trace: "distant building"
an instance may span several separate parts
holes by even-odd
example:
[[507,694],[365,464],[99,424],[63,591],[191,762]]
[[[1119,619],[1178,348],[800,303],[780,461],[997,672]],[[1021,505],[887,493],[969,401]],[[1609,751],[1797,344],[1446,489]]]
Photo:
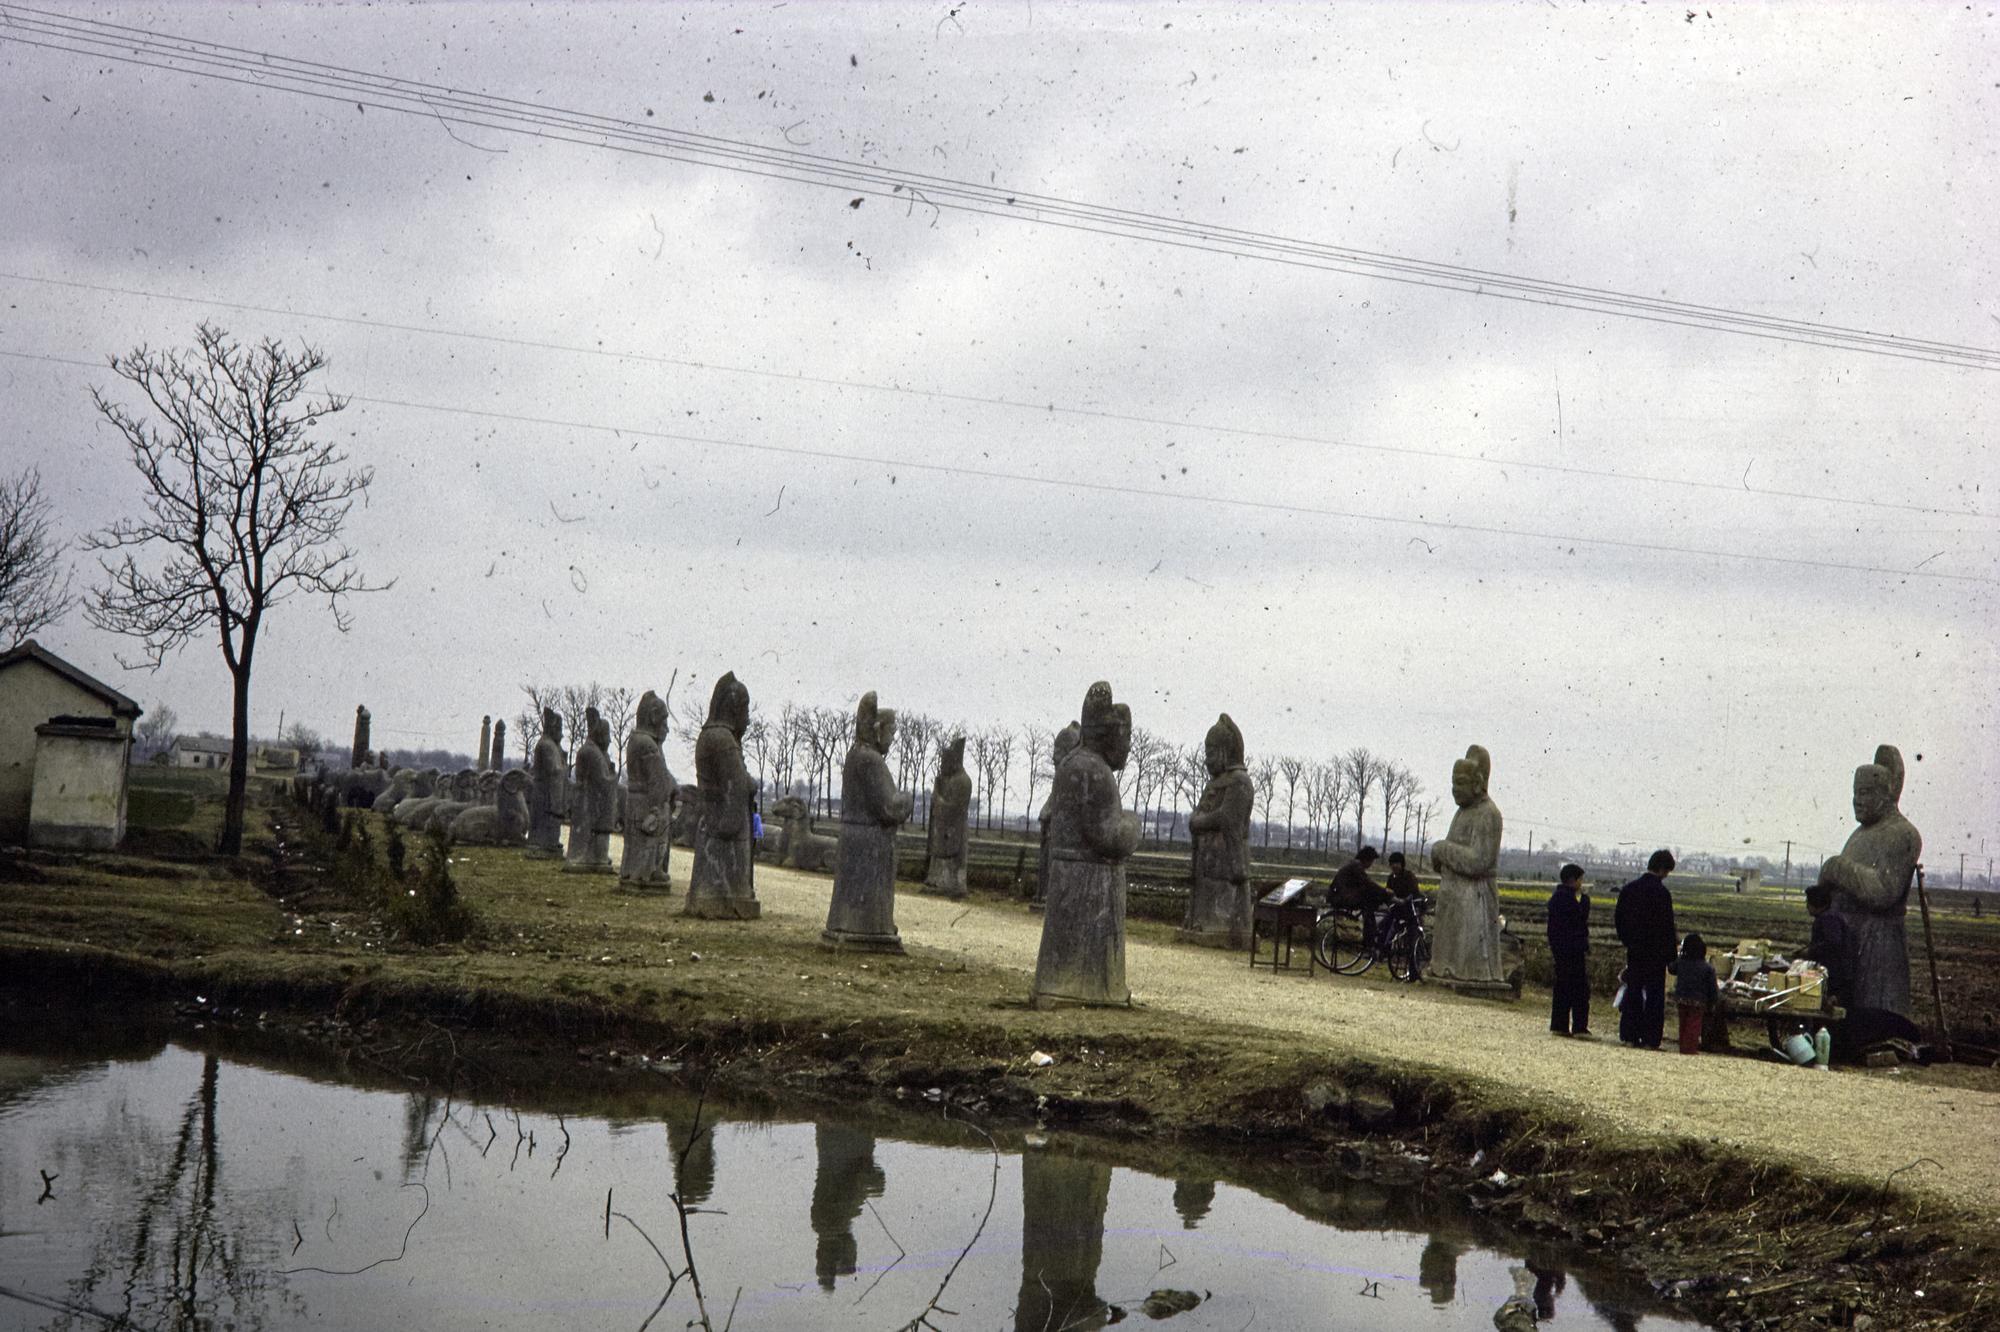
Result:
[[137,703],[30,640],[0,656],[0,842],[58,846],[115,846],[124,833],[126,778],[133,724],[143,711]]
[[231,739],[209,736],[177,736],[167,750],[167,763],[175,767],[226,770],[230,765],[232,745]]

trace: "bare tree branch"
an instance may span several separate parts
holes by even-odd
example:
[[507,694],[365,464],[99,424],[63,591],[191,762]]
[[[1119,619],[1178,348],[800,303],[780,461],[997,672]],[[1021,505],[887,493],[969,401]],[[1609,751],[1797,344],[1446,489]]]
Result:
[[39,473],[33,468],[0,480],[0,651],[10,650],[60,619],[71,603],[71,578],[62,561],[65,547],[54,539],[48,524],[48,498],[42,493]]

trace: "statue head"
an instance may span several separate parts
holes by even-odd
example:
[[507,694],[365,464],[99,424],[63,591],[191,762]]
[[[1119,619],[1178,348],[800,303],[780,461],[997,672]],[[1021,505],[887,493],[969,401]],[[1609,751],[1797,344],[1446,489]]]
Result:
[[501,784],[500,774],[492,769],[479,774],[477,785],[478,798],[483,802],[492,802]]
[[1904,779],[1904,766],[1898,748],[1882,744],[1877,749],[1874,762],[1856,767],[1853,783],[1853,808],[1857,822],[1864,826],[1873,825],[1897,810]]
[[966,740],[963,735],[953,737],[941,750],[939,772],[940,777],[964,772],[964,755]]
[[592,716],[587,723],[587,740],[600,748],[608,751],[611,741],[610,723],[600,716]]
[[886,755],[892,748],[896,729],[897,713],[893,708],[880,708],[877,714],[875,749]]
[[646,690],[636,708],[636,727],[657,740],[664,740],[667,732],[668,710],[666,702],[651,690]]
[[1206,734],[1204,748],[1206,767],[1211,776],[1219,776],[1230,769],[1244,766],[1244,742],[1240,731],[1228,714],[1222,713]]
[[1101,756],[1114,771],[1122,769],[1129,755],[1131,736],[1131,713],[1128,705],[1115,703],[1108,682],[1094,682],[1087,692],[1080,718],[1082,744]]
[[462,802],[474,800],[478,793],[479,772],[472,768],[466,768],[459,771],[452,780],[452,791],[455,799]]
[[856,710],[853,733],[855,742],[880,750],[886,748],[880,742],[880,715],[877,704],[877,694],[871,690],[861,696]]
[[748,725],[750,701],[748,689],[730,671],[717,680],[712,693],[707,725],[724,725],[740,740]]
[[559,743],[563,734],[563,724],[560,715],[552,709],[544,708],[542,715],[542,731],[543,735]]
[[1487,795],[1491,766],[1489,754],[1481,745],[1468,746],[1466,757],[1453,763],[1452,793],[1455,803],[1461,807],[1469,806]]
[[[1069,722],[1057,733],[1052,742],[1052,765],[1059,767],[1067,757],[1077,749],[1081,742],[1082,732],[1078,722]],[[959,752],[962,760],[962,750],[963,742],[961,739]]]

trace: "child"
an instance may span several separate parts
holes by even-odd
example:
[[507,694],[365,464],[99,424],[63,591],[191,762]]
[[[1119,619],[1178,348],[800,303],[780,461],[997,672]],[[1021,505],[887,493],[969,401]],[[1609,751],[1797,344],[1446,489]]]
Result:
[[1679,960],[1669,968],[1676,976],[1674,994],[1679,1016],[1679,1049],[1684,1054],[1696,1054],[1701,1051],[1704,1015],[1719,999],[1719,987],[1714,967],[1705,960],[1705,943],[1700,934],[1691,931],[1683,940]]
[[1562,867],[1558,884],[1547,905],[1547,934],[1554,970],[1550,1032],[1557,1035],[1591,1039],[1588,1022],[1589,982],[1587,959],[1591,900],[1585,884],[1583,867],[1572,863]]

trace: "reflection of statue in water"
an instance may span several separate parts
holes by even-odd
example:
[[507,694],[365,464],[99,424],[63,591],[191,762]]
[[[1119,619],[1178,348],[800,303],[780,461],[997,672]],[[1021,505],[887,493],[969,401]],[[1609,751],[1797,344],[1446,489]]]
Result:
[[1206,733],[1204,751],[1209,779],[1188,822],[1192,843],[1192,886],[1179,939],[1214,947],[1240,949],[1250,940],[1252,910],[1248,879],[1248,840],[1256,787],[1246,769],[1242,733],[1226,713]]
[[1216,1191],[1216,1182],[1211,1179],[1180,1179],[1175,1181],[1173,1194],[1174,1208],[1183,1221],[1184,1229],[1195,1230],[1211,1209]]
[[1081,743],[1065,760],[1052,781],[1047,898],[1032,997],[1038,1007],[1068,1004],[1106,1006],[1129,1005],[1132,999],[1126,981],[1125,918],[1127,892],[1126,861],[1138,845],[1139,817],[1123,808],[1117,778],[1129,755],[1132,724],[1129,706],[1114,703],[1110,686],[1099,680],[1088,689],[1081,717]]
[[[1052,794],[1045,801],[1039,813],[1040,838],[1037,876],[1030,905],[1032,911],[1044,910],[1048,889],[1050,865],[1049,829],[1054,807]],[[1067,758],[1081,741],[1081,729],[1077,723],[1071,721],[1052,738],[1051,773],[1059,771]]]
[[1102,1256],[1104,1227],[1112,1168],[1048,1150],[1031,1151],[1021,1158],[1023,1209],[1021,1286],[1015,1313],[1015,1332],[1043,1332],[1057,1328],[1079,1330],[1103,1328],[1108,1321],[1108,1308],[1096,1292],[1095,1283]]
[[1433,845],[1430,855],[1440,874],[1430,976],[1442,984],[1466,992],[1493,995],[1509,993],[1495,882],[1503,819],[1487,792],[1492,761],[1483,747],[1474,745],[1453,765],[1452,794],[1457,807],[1445,839]]
[[898,790],[885,762],[894,737],[895,712],[878,708],[874,691],[864,694],[857,709],[854,740],[844,760],[841,799],[842,826],[834,883],[822,941],[829,946],[895,953],[904,952],[895,924],[896,831],[911,814],[912,797]]
[[823,1123],[816,1125],[817,1164],[809,1218],[817,1239],[815,1270],[822,1290],[833,1291],[838,1277],[856,1273],[859,1247],[853,1232],[853,1223],[861,1216],[866,1200],[882,1196],[886,1178],[874,1159],[875,1135],[851,1128]]
[[1418,1258],[1418,1282],[1427,1293],[1434,1305],[1442,1306],[1452,1304],[1456,1298],[1457,1265],[1463,1251],[1459,1245],[1433,1233]]
[[665,1124],[669,1158],[675,1163],[674,1190],[683,1206],[692,1207],[704,1204],[713,1196],[717,1166],[714,1144],[714,1124],[703,1122],[690,1142],[689,1122],[669,1116]]
[[1897,747],[1878,746],[1874,762],[1857,768],[1853,780],[1853,809],[1858,825],[1839,854],[1824,861],[1819,878],[1833,889],[1832,909],[1847,921],[1854,974],[1848,984],[1850,1009],[1883,1009],[1907,1018],[1910,1014],[1910,974],[1905,927],[1906,900],[1922,848],[1921,835],[1897,807],[1904,784],[1904,764]]

